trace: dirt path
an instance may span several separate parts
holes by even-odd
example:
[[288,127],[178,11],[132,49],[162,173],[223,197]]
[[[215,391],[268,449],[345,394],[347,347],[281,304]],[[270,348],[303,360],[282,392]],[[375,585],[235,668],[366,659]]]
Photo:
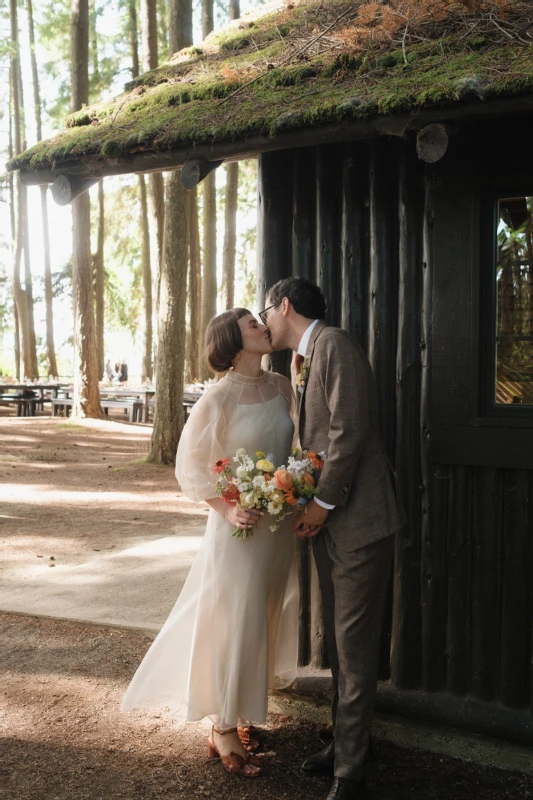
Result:
[[[224,773],[220,764],[206,758],[207,725],[174,722],[164,713],[154,716],[119,712],[120,700],[135,669],[151,641],[141,633],[8,614],[0,616],[0,635],[2,655],[3,739],[0,755],[0,782],[4,787],[4,800],[154,800],[158,798],[215,798],[219,800],[286,800],[323,800],[329,789],[328,779],[303,779],[297,773],[304,755],[322,747],[329,734],[325,727],[272,715],[263,733],[265,774],[259,780],[247,781]],[[533,796],[533,781],[506,773],[472,766],[455,760],[376,743],[376,759],[369,777],[373,800],[520,800]]]
[[57,565],[82,563],[96,553],[129,546],[145,535],[164,534],[204,521],[206,513],[179,494],[172,467],[158,467],[142,462],[149,450],[151,427],[87,420],[81,425],[58,419],[0,417],[0,534],[8,567],[33,564],[40,555],[47,563],[52,555]]
[[[258,781],[245,781],[226,774],[219,764],[205,758],[208,726],[177,723],[165,715],[122,714],[119,710],[120,700],[152,637],[139,632],[6,613],[0,615],[1,686],[2,690],[0,780],[5,800],[154,800],[161,797],[194,799],[241,800],[320,800],[326,797],[330,781],[302,779],[297,770],[305,754],[321,748],[329,733],[324,727],[271,715],[264,731],[265,775]],[[0,418],[0,536],[3,552],[2,581],[75,568],[107,553],[172,536],[179,537],[205,522],[205,512],[179,495],[172,468],[153,467],[141,461],[148,450],[150,429],[111,422],[86,422],[83,426],[44,418],[25,420]],[[469,765],[455,760],[376,743],[376,759],[369,778],[374,800],[523,800],[533,797],[533,780]]]

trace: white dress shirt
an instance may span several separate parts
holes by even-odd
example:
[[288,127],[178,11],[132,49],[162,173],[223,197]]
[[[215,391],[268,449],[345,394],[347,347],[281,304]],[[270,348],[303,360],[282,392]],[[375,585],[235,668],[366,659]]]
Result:
[[[297,351],[298,354],[304,357],[306,356],[307,349],[310,337],[312,332],[319,320],[317,319],[310,324],[304,333],[299,343]],[[326,503],[322,501],[316,496],[314,498],[315,502],[326,509],[331,510],[335,508],[335,506]]]

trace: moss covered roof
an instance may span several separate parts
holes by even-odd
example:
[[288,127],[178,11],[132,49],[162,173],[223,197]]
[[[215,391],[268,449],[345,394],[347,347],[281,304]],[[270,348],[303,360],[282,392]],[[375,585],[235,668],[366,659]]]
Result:
[[387,4],[339,0],[295,0],[265,9],[260,17],[247,16],[220,32],[211,34],[202,45],[181,51],[167,63],[129,83],[119,97],[85,108],[67,118],[65,131],[38,144],[11,161],[7,168],[32,170],[55,169],[64,161],[109,160],[144,153],[157,153],[193,144],[232,141],[256,134],[275,136],[278,132],[387,115],[458,102],[470,98],[480,101],[533,91],[533,10],[531,2],[505,3],[505,11],[498,11],[498,0],[449,4],[448,0],[392,0]]

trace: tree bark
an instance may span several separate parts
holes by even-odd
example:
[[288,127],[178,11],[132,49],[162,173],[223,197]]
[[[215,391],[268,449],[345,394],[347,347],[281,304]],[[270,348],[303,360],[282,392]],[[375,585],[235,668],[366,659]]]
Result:
[[100,379],[103,375],[105,356],[104,331],[105,302],[104,295],[105,284],[104,255],[105,213],[103,180],[98,183],[98,217],[97,240],[97,248],[93,258],[94,292],[95,314],[95,332],[98,375]]
[[[41,196],[41,208],[43,237],[44,283],[46,314],[46,343],[49,375],[57,376],[58,371],[57,366],[53,329],[53,301],[50,248],[47,200],[47,186],[42,184],[40,188]],[[26,7],[27,11],[34,101],[37,142],[42,140],[41,102],[38,69],[36,55],[33,10],[33,0],[26,0]]]
[[161,269],[158,338],[158,351],[156,371],[156,403],[149,461],[159,464],[173,464],[183,424],[183,372],[185,352],[185,308],[188,250],[188,233],[187,194],[181,183],[179,172],[175,171],[169,177],[167,184],[167,205],[165,217],[165,232],[163,258]]
[[[153,312],[152,291],[152,275],[150,251],[150,238],[146,184],[144,175],[138,175],[140,211],[141,248],[142,271],[144,292],[143,296],[144,308],[143,354],[141,372],[142,381],[152,380],[153,376],[152,350],[153,344],[152,316]],[[129,0],[130,30],[130,42],[132,61],[132,78],[138,77],[139,71],[139,65],[137,25],[136,0]]]
[[[20,181],[20,172],[17,171],[15,180],[16,200],[15,235],[13,241],[13,295],[20,334],[24,377],[31,377],[32,367],[30,351],[30,338],[27,297],[21,283],[20,270],[24,240],[25,212],[24,194],[25,190]],[[20,154],[23,149],[20,88],[21,90],[20,69],[20,60],[18,34],[18,12],[16,0],[10,0],[11,42],[11,61],[10,66],[12,111],[13,121],[13,147],[15,156]]]
[[148,379],[152,380],[153,376],[152,351],[153,342],[152,319],[152,277],[150,255],[150,246],[147,197],[144,175],[138,175],[139,186],[140,208],[141,246],[142,271],[144,295],[144,327],[142,373],[142,381],[144,382]]
[[192,45],[193,39],[192,5],[191,0],[177,0],[170,3],[169,16],[170,39],[171,55],[175,52]]
[[238,161],[227,164],[226,171],[225,220],[225,234],[223,250],[222,302],[223,308],[227,310],[234,307],[235,266],[236,248],[236,226],[238,191]]
[[201,277],[201,259],[199,233],[197,190],[193,189],[189,193],[189,266],[188,299],[189,333],[186,350],[187,354],[188,382],[200,379],[200,339],[201,317],[201,292],[202,288]]
[[[183,187],[179,170],[172,171],[167,180],[163,257],[161,263],[159,288],[158,343],[156,373],[156,404],[152,437],[150,461],[160,464],[173,464],[183,425],[183,400],[186,326],[185,317],[189,247],[188,242],[188,215],[189,200],[187,190]],[[190,43],[183,38],[183,33],[172,24],[170,46],[173,52]],[[191,0],[171,0],[171,19],[177,19],[177,6],[183,9]]]
[[240,4],[239,0],[230,0],[229,5],[229,19],[231,20],[240,19]]
[[[203,264],[202,287],[202,318],[200,342],[201,348],[205,340],[205,333],[210,320],[215,316],[217,308],[216,242],[216,173],[212,173],[204,180],[203,193]],[[202,378],[206,379],[211,376],[204,358],[202,359],[201,368]]]
[[[74,373],[73,416],[104,418],[99,396],[99,371],[97,360],[94,313],[92,263],[90,245],[90,197],[86,191],[72,202],[72,231],[73,247],[72,254],[74,329]],[[72,70],[71,108],[74,113],[88,102],[89,9],[87,0],[71,0],[71,56]]]
[[202,33],[204,40],[214,28],[214,18],[213,7],[214,5],[213,0],[202,0]]
[[[164,226],[165,203],[163,174],[158,173],[151,173],[148,177],[148,192],[151,260],[151,264],[156,267],[155,273],[156,317],[159,313],[158,305],[159,287],[160,280],[159,273],[161,266]],[[141,23],[142,61],[143,70],[148,71],[157,68],[158,64],[157,19],[157,11],[156,0],[141,0]]]
[[[14,176],[13,172],[8,172],[8,179],[11,241],[15,244],[17,235],[15,204],[15,189]],[[20,340],[20,332],[17,305],[14,298],[13,308],[14,322],[14,345],[15,373],[16,377],[20,382],[20,365],[21,361]],[[9,122],[8,155],[9,159],[13,158],[14,154],[13,133],[13,104],[12,89],[11,66],[9,67],[9,79],[10,92],[9,101]]]

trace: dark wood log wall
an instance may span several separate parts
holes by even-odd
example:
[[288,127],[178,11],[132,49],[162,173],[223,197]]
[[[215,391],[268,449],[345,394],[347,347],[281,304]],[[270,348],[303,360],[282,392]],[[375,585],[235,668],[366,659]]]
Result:
[[[347,328],[367,351],[378,383],[384,441],[401,477],[403,500],[410,521],[398,537],[383,643],[378,707],[533,742],[532,644],[533,626],[533,456],[530,470],[514,467],[509,453],[501,464],[495,458],[448,457],[444,424],[474,424],[466,411],[465,392],[475,378],[476,321],[479,317],[475,280],[479,272],[477,183],[457,169],[459,183],[446,180],[448,165],[433,167],[418,162],[413,141],[382,139],[271,153],[259,157],[259,199],[258,302],[262,304],[266,287],[291,273],[316,279],[327,298],[329,323]],[[326,666],[316,581],[306,543],[300,551],[301,607],[300,663]],[[533,421],[523,432],[533,450]],[[287,371],[288,360],[278,354],[275,367]]]

